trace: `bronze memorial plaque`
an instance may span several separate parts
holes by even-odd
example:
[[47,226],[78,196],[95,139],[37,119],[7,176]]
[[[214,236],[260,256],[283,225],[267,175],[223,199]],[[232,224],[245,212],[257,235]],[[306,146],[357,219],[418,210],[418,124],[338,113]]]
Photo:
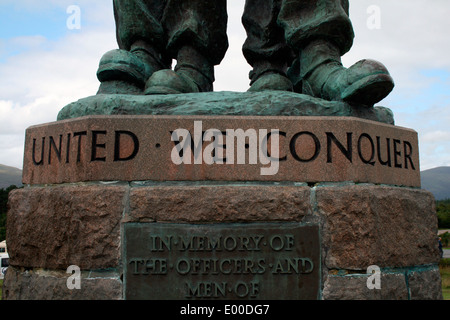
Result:
[[150,223],[130,223],[125,225],[124,263],[125,283],[125,298],[131,300],[145,299],[149,300],[220,299],[232,300],[239,299],[280,300],[305,299],[319,299],[319,294],[321,269],[319,227],[311,225],[302,225],[298,223],[207,224],[201,225]]

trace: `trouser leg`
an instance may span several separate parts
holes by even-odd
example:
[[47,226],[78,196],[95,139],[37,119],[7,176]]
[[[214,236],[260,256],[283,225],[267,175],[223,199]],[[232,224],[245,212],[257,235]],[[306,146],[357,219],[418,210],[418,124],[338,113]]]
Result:
[[228,48],[228,40],[226,32],[227,28],[227,21],[226,0],[168,0],[167,6],[164,14],[163,21],[164,26],[167,32],[167,48],[172,57],[176,59],[181,48],[187,45],[192,47],[208,59],[212,65],[218,65],[223,59]]
[[298,52],[298,57],[288,73],[296,89],[304,93],[329,100],[342,100],[367,106],[371,106],[388,95],[395,85],[387,70],[381,63],[371,60],[362,60],[348,69],[342,67],[341,56],[350,50],[353,43],[354,33],[349,17],[349,5],[348,0],[283,0],[278,19],[279,23],[284,29],[287,43]]
[[168,70],[163,70],[151,77],[147,83],[146,94],[152,94],[209,91],[213,91],[214,73],[214,66],[220,64],[228,48],[228,40],[226,32],[227,26],[226,0],[169,0],[165,9],[162,21],[167,37],[167,50],[170,56],[178,61],[174,71]]
[[353,43],[354,35],[353,28],[349,16],[349,5],[348,0],[282,0],[280,12],[278,19],[280,26],[284,29],[286,40],[290,46],[298,50],[306,46],[311,40],[315,39],[322,38],[334,43],[340,50],[341,55],[349,51]]
[[288,66],[291,62],[293,58],[293,52],[286,42],[284,35],[284,30],[278,25],[277,21],[280,9],[281,0],[246,0],[242,22],[247,34],[247,38],[243,46],[243,54],[247,61],[253,68],[250,74],[251,85],[265,73],[278,73],[284,76]]
[[129,51],[133,51],[144,50],[148,52],[154,60],[151,64],[157,64],[160,68],[164,68],[170,65],[171,61],[166,52],[166,37],[162,21],[163,15],[167,4],[167,0],[113,0],[114,10],[114,14],[116,25],[116,35],[119,48]]
[[115,15],[117,40],[120,48],[126,50],[130,50],[136,42],[145,42],[160,52],[167,52],[171,59],[177,59],[181,49],[188,45],[207,58],[212,65],[217,65],[222,61],[228,47],[228,42],[226,33],[227,23],[226,0],[114,0],[114,11]]
[[[348,0],[283,0],[278,20],[285,32],[285,37],[290,46],[297,52],[297,58],[292,65],[288,72],[289,77],[294,85],[295,91],[301,91],[302,86],[301,82],[306,73],[330,58],[326,55],[302,55],[304,48],[312,41],[316,39],[324,39],[332,43],[337,47],[338,58],[345,53],[349,51],[353,43],[354,34],[351,22],[349,18],[349,5]],[[305,59],[311,59],[307,63],[303,62],[303,66],[309,65],[308,70],[301,68],[300,60]]]
[[142,94],[147,80],[156,71],[170,67],[172,61],[166,52],[166,39],[163,26],[161,22],[166,4],[166,0],[113,0],[114,14],[116,25],[116,35],[118,44],[120,49],[107,52],[101,59],[99,68],[96,75],[101,82],[99,93],[117,93]]
[[113,0],[114,15],[116,26],[116,37],[120,48],[126,50],[130,50],[132,45],[138,40],[142,40],[161,50],[165,48],[165,41],[164,30],[161,22],[166,2],[165,0]]

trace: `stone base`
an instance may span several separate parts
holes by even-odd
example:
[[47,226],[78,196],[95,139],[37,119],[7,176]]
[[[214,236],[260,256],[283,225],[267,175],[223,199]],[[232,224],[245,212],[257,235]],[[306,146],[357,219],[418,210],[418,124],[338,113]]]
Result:
[[[41,186],[29,186],[11,193],[9,203],[7,238],[11,265],[4,282],[3,299],[124,299],[127,283],[124,273],[126,268],[124,234],[125,226],[129,224],[163,224],[221,225],[237,223],[295,223],[319,227],[320,251],[320,275],[318,299],[442,299],[440,278],[438,265],[439,255],[436,242],[437,222],[433,197],[429,192],[415,188],[347,183],[338,183],[309,185],[305,183],[163,182],[92,182]],[[66,271],[71,264],[81,267],[81,289],[68,290],[67,281],[70,275]],[[369,289],[367,285],[370,276],[366,270],[374,264],[381,269],[380,279],[381,289]]]
[[386,108],[364,108],[326,101],[292,93],[265,92],[261,93],[221,93],[156,96],[99,95],[81,100],[66,107],[60,112],[58,122],[32,127],[27,130],[24,161],[24,188],[11,192],[9,200],[7,240],[11,263],[3,287],[3,299],[81,299],[85,300],[114,299],[269,299],[442,299],[438,264],[437,221],[433,195],[421,189],[417,132],[394,126],[392,113]]

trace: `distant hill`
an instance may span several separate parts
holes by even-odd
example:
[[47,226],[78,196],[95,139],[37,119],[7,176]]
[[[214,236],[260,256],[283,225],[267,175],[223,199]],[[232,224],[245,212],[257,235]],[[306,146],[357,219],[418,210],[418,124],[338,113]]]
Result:
[[0,164],[0,189],[2,188],[6,188],[12,185],[16,185],[18,187],[22,186],[22,170],[16,168],[3,165]]
[[435,196],[436,200],[450,199],[450,167],[438,167],[432,169],[423,171],[421,172],[422,184],[422,188],[427,190],[431,192]]

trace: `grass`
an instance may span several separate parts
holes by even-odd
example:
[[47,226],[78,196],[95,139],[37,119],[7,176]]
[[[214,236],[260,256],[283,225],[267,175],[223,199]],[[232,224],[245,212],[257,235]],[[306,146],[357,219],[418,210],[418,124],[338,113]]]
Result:
[[439,265],[440,269],[441,276],[442,282],[442,288],[443,296],[444,300],[450,300],[450,259],[441,259],[441,261]]

